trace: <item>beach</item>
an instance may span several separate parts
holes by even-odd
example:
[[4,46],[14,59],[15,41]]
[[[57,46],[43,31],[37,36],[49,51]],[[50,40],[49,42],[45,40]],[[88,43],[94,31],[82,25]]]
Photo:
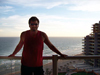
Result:
[[[83,59],[79,60],[81,59],[75,59],[73,60],[69,59],[67,60],[59,59],[57,64],[58,66],[58,72],[65,72],[69,71],[67,72],[71,71],[76,70],[74,66],[79,63],[84,63],[84,60]],[[52,66],[52,62],[51,62],[49,63],[48,63],[44,65],[43,66],[45,74],[46,75],[46,73],[52,74],[53,71]],[[74,56],[82,56],[84,54],[82,53],[78,54]]]

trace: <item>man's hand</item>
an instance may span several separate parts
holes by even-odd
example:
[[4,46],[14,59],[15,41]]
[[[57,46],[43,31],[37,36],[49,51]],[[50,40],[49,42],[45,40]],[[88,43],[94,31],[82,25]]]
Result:
[[16,55],[12,54],[7,57],[14,57]]
[[66,58],[67,58],[68,55],[62,54],[59,56]]

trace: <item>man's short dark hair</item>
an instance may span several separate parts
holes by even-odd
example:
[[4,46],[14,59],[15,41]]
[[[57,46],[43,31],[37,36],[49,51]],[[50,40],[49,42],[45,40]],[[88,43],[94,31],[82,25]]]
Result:
[[29,23],[28,21],[29,25],[31,21],[38,21],[38,25],[39,23],[39,19],[37,17],[33,16],[29,19]]

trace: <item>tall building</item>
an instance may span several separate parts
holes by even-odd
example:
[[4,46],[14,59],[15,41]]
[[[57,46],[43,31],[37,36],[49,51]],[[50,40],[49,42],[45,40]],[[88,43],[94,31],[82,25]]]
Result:
[[[100,21],[99,23],[95,23],[92,28],[93,28],[92,31],[92,33],[83,38],[85,39],[83,40],[84,42],[83,41],[84,45],[83,50],[85,55],[100,55]],[[100,59],[86,59],[85,62],[86,63],[91,65],[95,67],[100,67]]]

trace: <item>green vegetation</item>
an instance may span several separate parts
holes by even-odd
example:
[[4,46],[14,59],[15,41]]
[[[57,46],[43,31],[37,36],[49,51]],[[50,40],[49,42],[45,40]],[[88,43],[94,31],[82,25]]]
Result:
[[71,74],[72,75],[97,75],[93,73],[90,73],[82,72],[79,72]]
[[58,75],[65,75],[66,73],[67,72],[63,73],[58,73]]

